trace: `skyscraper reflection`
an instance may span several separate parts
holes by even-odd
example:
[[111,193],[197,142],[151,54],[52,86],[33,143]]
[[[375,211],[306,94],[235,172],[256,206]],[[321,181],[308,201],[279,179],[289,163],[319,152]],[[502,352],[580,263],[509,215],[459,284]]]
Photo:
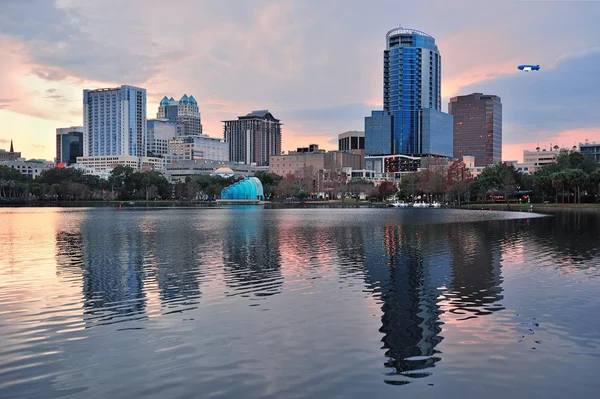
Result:
[[[411,378],[426,376],[430,374],[424,370],[434,366],[439,359],[434,356],[437,352],[435,348],[442,340],[439,316],[441,312],[437,301],[439,284],[450,271],[447,255],[447,245],[439,229],[423,229],[416,226],[400,226],[388,225],[381,229],[374,229],[367,234],[369,245],[365,245],[365,280],[381,303],[382,316],[380,332],[385,334],[382,340],[387,359],[384,366],[393,370],[389,375],[401,375]],[[407,380],[388,379],[387,384],[407,384]]]
[[142,236],[136,228],[131,228],[125,223],[116,223],[116,215],[112,213],[105,213],[101,216],[91,212],[89,217],[81,223],[81,238],[83,250],[83,293],[85,298],[84,307],[87,321],[92,325],[97,324],[109,324],[134,318],[145,317],[146,296],[144,290],[144,252],[142,244]]
[[204,256],[209,255],[205,250],[216,243],[217,237],[204,235],[196,229],[194,223],[190,221],[183,223],[179,218],[164,218],[159,221],[156,217],[149,217],[141,229],[144,237],[144,246],[147,250],[146,259],[149,278],[155,279],[158,286],[160,300],[163,313],[180,312],[191,309],[196,308],[201,296],[200,281],[203,276],[202,265]]
[[463,316],[462,320],[490,314],[495,311],[505,309],[495,303],[503,299],[501,285],[502,281],[500,268],[502,256],[499,243],[505,236],[505,231],[509,231],[511,223],[506,223],[506,229],[502,229],[502,235],[497,234],[498,229],[491,228],[488,222],[472,224],[449,224],[444,227],[452,250],[452,277],[450,283],[450,290],[445,296],[450,299],[449,306],[450,312]]

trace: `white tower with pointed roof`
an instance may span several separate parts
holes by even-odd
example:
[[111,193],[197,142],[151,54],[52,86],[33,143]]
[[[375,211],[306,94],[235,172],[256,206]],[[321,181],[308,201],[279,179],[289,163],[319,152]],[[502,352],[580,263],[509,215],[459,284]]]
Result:
[[183,135],[201,135],[202,131],[201,118],[197,101],[192,94],[189,98],[185,93],[179,101],[164,96],[159,105],[157,116],[158,119],[168,119],[175,122],[181,122],[184,126]]

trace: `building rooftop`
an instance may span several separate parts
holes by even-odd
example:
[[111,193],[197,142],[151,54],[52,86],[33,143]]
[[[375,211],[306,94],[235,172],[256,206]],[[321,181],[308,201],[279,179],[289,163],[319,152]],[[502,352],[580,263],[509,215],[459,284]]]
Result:
[[399,35],[417,35],[427,37],[433,39],[434,39],[432,36],[422,31],[410,28],[404,28],[401,26],[398,27],[393,29],[387,32],[386,36],[386,40],[387,39],[392,36]]
[[179,101],[175,100],[174,99],[173,97],[169,98],[165,95],[160,102],[160,106],[179,105],[179,104],[196,106],[198,105],[196,99],[191,95],[188,97],[185,93]]
[[240,120],[249,119],[265,119],[276,122],[280,123],[280,120],[275,118],[268,110],[255,110],[243,116],[238,116],[239,121]]
[[214,171],[214,174],[234,174],[234,171],[230,168],[226,166],[221,166]]

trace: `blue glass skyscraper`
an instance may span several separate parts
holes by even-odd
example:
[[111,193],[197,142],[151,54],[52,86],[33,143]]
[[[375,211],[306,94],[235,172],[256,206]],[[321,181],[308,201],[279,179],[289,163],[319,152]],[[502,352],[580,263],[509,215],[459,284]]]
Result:
[[[365,155],[380,155],[403,154],[414,156],[432,155],[437,156],[452,156],[452,117],[440,111],[441,107],[441,57],[434,38],[426,33],[416,30],[399,27],[389,31],[386,35],[386,47],[384,54],[383,113],[392,118],[383,125],[379,122],[384,116],[377,111],[370,117],[365,118]],[[390,143],[383,147],[382,143]],[[383,126],[390,126],[385,130]],[[371,119],[376,117],[377,121]]]
[[84,147],[84,156],[126,155],[142,157],[146,155],[147,148],[146,89],[125,85],[117,88],[109,88],[83,91]]
[[72,126],[74,127],[62,128],[56,128],[56,157],[55,162],[58,164],[65,163],[68,165],[75,163],[77,158],[83,156],[83,142],[84,130],[83,126]]

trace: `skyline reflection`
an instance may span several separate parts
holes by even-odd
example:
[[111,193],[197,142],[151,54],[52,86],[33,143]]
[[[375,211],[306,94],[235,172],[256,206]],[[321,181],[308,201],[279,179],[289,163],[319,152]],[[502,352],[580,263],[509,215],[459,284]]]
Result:
[[[336,295],[334,290],[360,286],[379,309],[379,323],[371,324],[372,331],[381,333],[381,351],[384,380],[387,385],[402,385],[431,376],[444,357],[440,347],[445,338],[445,322],[469,324],[469,320],[488,317],[505,309],[502,269],[504,259],[515,255],[513,243],[528,237],[530,245],[545,249],[549,244],[548,227],[553,222],[551,218],[532,221],[528,219],[431,224],[428,220],[411,219],[407,222],[398,214],[370,223],[357,223],[321,225],[315,217],[291,219],[284,211],[275,212],[262,209],[239,209],[234,207],[216,212],[198,212],[191,217],[181,212],[170,214],[155,211],[119,213],[112,211],[90,212],[76,224],[57,228],[55,236],[57,272],[72,282],[80,279],[86,328],[122,322],[137,328],[147,328],[149,298],[156,298],[160,304],[159,314],[164,316],[185,313],[185,320],[194,320],[196,310],[207,304],[229,300],[248,306],[259,306],[267,301],[289,307],[287,292],[297,291],[301,286],[320,296],[327,307],[327,296],[312,281],[317,278],[329,282],[330,295]],[[579,258],[597,259],[596,249],[579,254]],[[557,250],[567,256],[571,253],[568,247],[558,245]],[[558,228],[565,222],[559,219]]]

